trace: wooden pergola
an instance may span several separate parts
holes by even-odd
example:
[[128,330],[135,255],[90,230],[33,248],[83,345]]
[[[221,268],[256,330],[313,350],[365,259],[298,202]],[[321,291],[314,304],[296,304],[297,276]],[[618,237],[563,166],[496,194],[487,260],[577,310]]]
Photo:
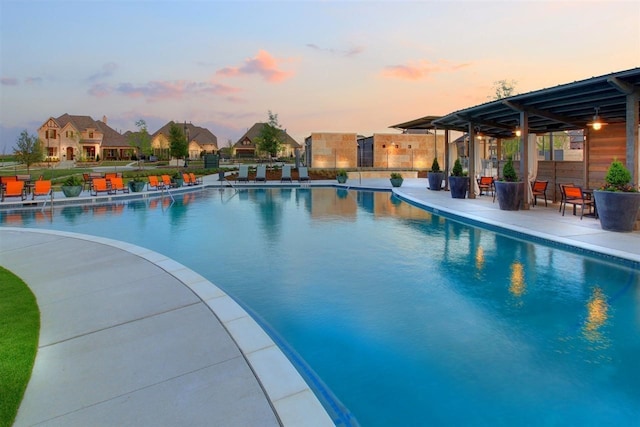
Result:
[[[513,139],[518,129],[520,131],[521,147],[520,174],[528,177],[528,134],[538,134],[569,130],[596,129],[591,127],[596,119],[609,125],[623,125],[625,145],[624,154],[626,166],[632,173],[632,182],[636,188],[640,183],[640,155],[638,134],[640,105],[640,68],[627,70],[504,98],[453,112],[442,117],[428,116],[391,127],[403,129],[441,129],[454,130],[467,133],[472,142],[478,133],[500,139]],[[474,162],[469,162],[469,175],[474,176],[476,172]],[[469,157],[474,158],[474,144],[469,145]],[[589,149],[588,144],[585,148],[585,154]],[[448,150],[445,154],[448,163]]]

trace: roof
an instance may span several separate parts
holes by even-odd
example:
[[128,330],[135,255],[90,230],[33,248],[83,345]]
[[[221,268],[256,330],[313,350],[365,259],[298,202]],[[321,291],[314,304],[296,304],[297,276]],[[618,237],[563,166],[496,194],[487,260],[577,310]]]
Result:
[[497,137],[513,137],[515,129],[520,126],[520,113],[525,110],[528,114],[529,133],[542,133],[567,130],[584,129],[593,119],[597,109],[599,117],[606,123],[624,123],[626,119],[626,111],[627,93],[640,92],[640,67],[618,72],[504,98],[454,112],[439,118],[434,119],[430,116],[393,126],[409,125],[419,128],[429,126],[466,132],[472,122],[477,132]]
[[427,116],[421,118],[398,124],[390,126],[388,127],[405,130],[414,129],[433,129],[436,127],[432,123],[435,119],[439,119],[443,116],[435,116],[431,115]]
[[[234,145],[234,147],[241,148],[245,149],[251,147],[255,147],[255,141],[260,134],[261,129],[267,124],[265,123],[255,123],[243,136],[239,138],[237,142]],[[301,148],[301,145],[296,141],[284,130],[280,129],[280,136],[284,135],[283,144],[291,146],[293,148]],[[242,144],[242,140],[243,141],[248,139],[252,143],[248,144]]]
[[126,137],[115,130],[102,121],[95,120],[89,116],[71,115],[66,113],[61,116],[54,119],[63,129],[67,124],[71,124],[77,131],[81,132],[90,129],[95,129],[103,134],[103,138],[101,143],[101,147],[129,147],[129,145]]
[[151,135],[152,139],[161,134],[162,134],[168,137],[170,133],[171,124],[176,124],[182,131],[186,125],[189,138],[189,142],[196,141],[200,146],[212,144],[217,148],[217,137],[210,131],[206,128],[194,125],[191,123],[182,123],[171,121],[162,126],[161,128]]

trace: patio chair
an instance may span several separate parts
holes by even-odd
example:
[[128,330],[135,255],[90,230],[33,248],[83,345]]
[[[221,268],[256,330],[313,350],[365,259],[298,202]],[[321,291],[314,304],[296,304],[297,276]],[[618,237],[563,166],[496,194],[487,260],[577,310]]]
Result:
[[585,197],[581,187],[573,186],[564,186],[564,193],[565,197],[563,210],[562,211],[562,215],[564,216],[567,204],[572,204],[573,206],[574,216],[576,213],[576,209],[577,205],[581,205],[581,212],[580,219],[582,219],[584,215],[584,211],[587,206],[592,209],[594,205],[594,199],[588,199]]
[[22,201],[26,199],[26,194],[25,185],[24,181],[13,180],[15,181],[9,181],[3,184],[1,201],[4,201],[6,197],[20,197]]
[[490,192],[494,194],[495,194],[494,180],[493,177],[489,176],[482,176],[477,180],[479,189],[480,192],[479,195],[487,194]]
[[573,186],[573,184],[571,183],[563,183],[565,184],[560,183],[558,185],[560,192],[561,197],[559,211],[560,213],[562,210],[562,209],[565,199],[564,187],[569,186]]
[[247,165],[240,165],[238,174],[236,178],[236,182],[248,182],[248,169],[249,169]]
[[35,181],[33,190],[32,195],[32,200],[35,200],[35,197],[39,196],[43,196],[48,197],[52,195],[52,185],[50,180],[39,180]]
[[298,177],[299,182],[303,182],[304,181],[308,182],[309,181],[308,168],[306,167],[300,167],[299,170],[299,179]]
[[190,179],[191,177],[191,182],[195,185],[202,184],[202,180],[200,178],[196,177],[194,173],[190,172],[192,173],[189,173]]
[[163,188],[165,188],[167,189],[172,187],[171,177],[169,175],[163,174],[165,175],[161,175],[162,184]]
[[108,194],[112,193],[111,192],[111,188],[110,190],[109,184],[106,178],[96,178],[92,179],[92,184],[90,192],[91,195],[96,196],[98,195],[98,193],[104,192]]
[[111,191],[114,195],[115,194],[119,191],[123,193],[129,193],[129,189],[128,187],[124,185],[123,179],[120,177],[112,177],[110,180]]
[[281,182],[292,182],[291,173],[291,166],[289,165],[283,165],[281,173]]
[[183,177],[183,181],[184,185],[189,186],[195,185],[195,183],[191,180],[191,176],[189,174],[185,173],[182,174]]
[[548,185],[548,181],[539,181],[537,180],[532,183],[532,193],[534,200],[534,206],[537,205],[537,197],[542,196],[540,197],[544,197],[545,205],[546,208],[548,206],[547,201],[546,190]]
[[258,166],[257,167],[256,176],[254,182],[258,182],[258,181],[262,182],[266,182],[266,165],[260,165]]

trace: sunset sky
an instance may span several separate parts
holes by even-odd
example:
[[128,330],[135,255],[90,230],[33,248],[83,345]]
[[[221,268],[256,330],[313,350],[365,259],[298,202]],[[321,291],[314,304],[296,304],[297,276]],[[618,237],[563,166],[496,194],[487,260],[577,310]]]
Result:
[[108,1],[0,0],[0,154],[10,153],[22,129],[33,135],[46,119],[67,113],[108,119],[108,124],[117,131],[135,130],[135,120],[144,119],[152,133],[168,121],[186,121],[210,129],[218,138],[219,148],[236,141],[253,123],[267,120],[268,110],[278,114],[279,122],[300,144],[312,132],[329,131],[356,132],[363,135],[396,131],[388,126],[428,115],[440,115],[488,101],[496,80],[515,80],[518,94],[640,66],[640,2],[635,1],[292,1],[226,1],[114,0]]

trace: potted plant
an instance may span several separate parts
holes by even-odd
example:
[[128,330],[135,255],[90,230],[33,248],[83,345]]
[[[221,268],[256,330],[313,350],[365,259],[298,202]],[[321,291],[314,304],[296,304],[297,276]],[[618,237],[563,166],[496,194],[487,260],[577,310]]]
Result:
[[146,182],[142,177],[138,176],[134,176],[130,181],[129,179],[128,185],[131,192],[141,192],[143,191],[146,184]]
[[638,212],[640,208],[640,193],[630,184],[632,176],[629,170],[619,161],[614,159],[607,171],[605,178],[605,185],[599,190],[594,190],[595,204],[602,229],[607,231],[628,232],[632,231],[638,216]]
[[403,182],[403,178],[401,174],[401,173],[396,172],[392,172],[390,175],[390,181],[392,186],[395,187],[399,187],[401,186]]
[[452,169],[451,175],[449,178],[449,185],[451,193],[452,198],[460,198],[464,199],[468,190],[469,179],[464,174],[460,160],[457,158]]
[[440,191],[442,187],[442,182],[444,178],[444,174],[441,170],[437,158],[434,158],[432,165],[431,170],[428,174],[429,189],[436,191]]
[[82,191],[84,183],[83,179],[79,176],[75,175],[69,175],[63,182],[61,189],[66,197],[75,197],[79,196]]
[[178,170],[173,174],[172,179],[173,184],[174,182],[175,187],[182,187],[184,182],[183,176],[179,170]]
[[495,181],[495,189],[499,204],[499,208],[502,210],[519,210],[524,196],[524,184],[522,181],[518,181],[518,177],[514,168],[512,158],[509,157],[503,169],[503,177]]
[[341,169],[337,172],[336,178],[338,182],[339,183],[343,184],[346,183],[348,176],[346,170],[342,169]]

